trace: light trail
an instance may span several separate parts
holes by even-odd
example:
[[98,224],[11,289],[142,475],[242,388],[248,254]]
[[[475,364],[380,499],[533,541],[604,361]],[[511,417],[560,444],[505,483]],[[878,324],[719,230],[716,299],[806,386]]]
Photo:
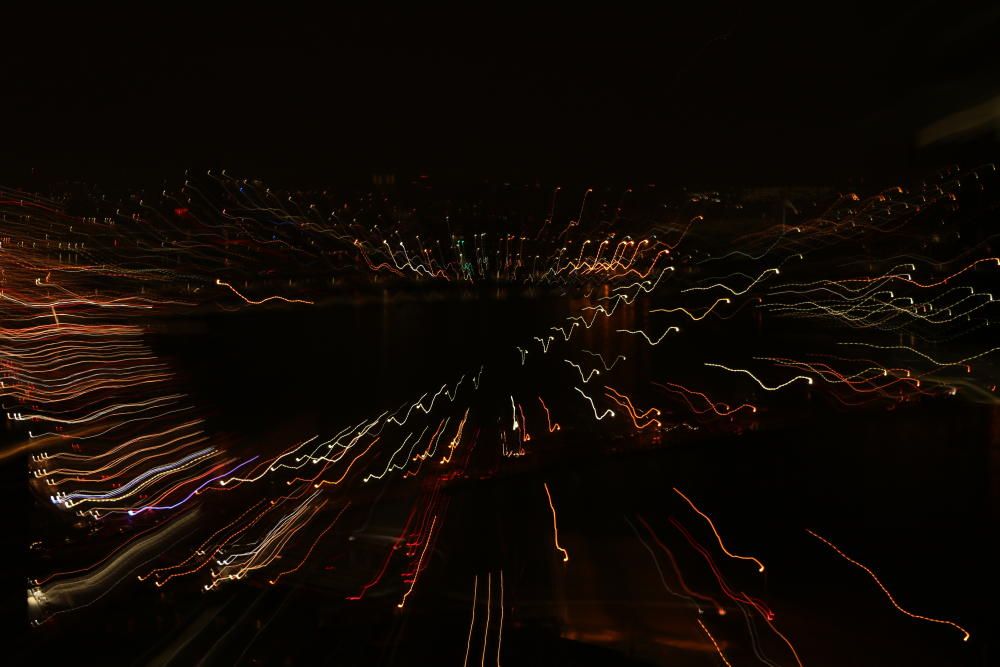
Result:
[[560,545],[556,510],[553,501],[549,487],[547,483],[543,481],[543,487],[547,497],[549,507],[552,514],[553,536],[555,549],[561,553],[563,557],[562,559],[564,563],[569,562],[570,558],[567,550]]
[[703,512],[683,493],[674,486],[673,491],[678,495],[700,516],[707,522],[716,538],[721,550],[730,558],[750,561],[756,564],[760,573],[765,572],[765,567],[763,563],[754,557],[750,556],[743,556],[731,553],[725,546],[719,533],[710,517]]
[[951,626],[961,632],[963,641],[968,641],[971,635],[965,628],[954,622],[947,620],[929,617],[911,612],[901,606],[875,573],[871,569],[847,555],[838,547],[830,541],[811,530],[806,528],[806,532],[824,543],[845,560],[864,571],[878,586],[886,596],[894,608],[908,617],[933,623]]

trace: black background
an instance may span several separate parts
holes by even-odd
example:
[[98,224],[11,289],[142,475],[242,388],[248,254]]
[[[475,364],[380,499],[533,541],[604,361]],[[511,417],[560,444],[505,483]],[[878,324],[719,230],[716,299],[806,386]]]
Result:
[[910,2],[906,3],[799,3],[785,7],[671,3],[669,8],[470,9],[380,8],[353,11],[115,6],[4,13],[0,101],[0,182],[21,186],[78,179],[110,185],[157,185],[161,179],[181,179],[185,168],[221,167],[282,185],[309,186],[370,179],[372,173],[429,174],[444,181],[504,178],[599,184],[644,179],[724,185],[813,183],[873,178],[892,181],[948,159],[978,160],[995,152],[996,137],[929,156],[915,149],[915,133],[927,123],[996,96],[1000,71],[994,38],[1000,25],[1000,8],[994,3]]

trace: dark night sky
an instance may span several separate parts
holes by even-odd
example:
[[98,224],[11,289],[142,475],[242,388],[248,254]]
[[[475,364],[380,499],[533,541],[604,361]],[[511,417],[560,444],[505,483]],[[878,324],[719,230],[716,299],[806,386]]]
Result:
[[518,11],[392,10],[339,13],[186,9],[50,12],[7,17],[0,82],[3,153],[0,183],[22,184],[33,169],[44,178],[136,184],[179,178],[186,167],[223,166],[240,175],[259,175],[278,183],[310,185],[368,176],[373,170],[424,171],[446,178],[494,178],[627,180],[662,178],[723,184],[797,182],[902,174],[921,161],[914,148],[914,132],[929,121],[1000,94],[1000,72],[993,38],[1000,33],[1000,6],[994,3],[912,2],[872,10],[864,5],[799,3],[794,10],[709,7],[649,11],[645,9]]

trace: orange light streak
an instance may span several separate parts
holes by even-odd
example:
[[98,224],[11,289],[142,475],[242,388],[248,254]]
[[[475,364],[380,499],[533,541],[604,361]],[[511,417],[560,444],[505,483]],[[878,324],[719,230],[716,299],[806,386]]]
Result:
[[728,667],[732,667],[731,663],[727,659],[718,643],[712,635],[701,619],[697,619],[698,624],[709,639],[723,662]]
[[278,295],[269,296],[259,300],[250,299],[242,294],[230,284],[217,278],[216,285],[227,287],[229,289],[241,299],[249,305],[260,305],[271,301],[276,300],[288,303],[296,303],[310,305],[316,305],[313,301],[301,299],[291,299]]
[[543,486],[547,497],[549,506],[552,513],[554,536],[554,540],[555,548],[563,554],[563,563],[568,562],[570,558],[567,550],[560,545],[558,531],[556,509],[554,506],[552,497],[547,483],[543,482]]
[[749,556],[743,556],[731,553],[725,546],[721,537],[710,517],[699,509],[685,494],[675,487],[673,487],[673,491],[686,501],[691,508],[700,516],[706,520],[717,540],[722,551],[728,556],[735,559],[751,561],[757,565],[761,573],[765,572],[765,567],[763,563],[755,557]]
[[832,549],[839,555],[850,563],[863,570],[873,579],[889,600],[892,605],[901,613],[912,618],[925,621],[952,626],[963,633],[962,641],[968,641],[971,635],[965,628],[951,621],[924,616],[908,611],[899,604],[891,593],[872,570],[863,564],[855,560],[846,554],[838,547],[830,541],[809,529],[806,529],[806,532],[823,542]]

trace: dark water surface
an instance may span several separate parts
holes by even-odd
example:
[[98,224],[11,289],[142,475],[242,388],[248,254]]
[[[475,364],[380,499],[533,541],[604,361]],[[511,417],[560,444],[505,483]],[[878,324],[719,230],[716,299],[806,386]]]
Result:
[[[729,581],[768,603],[805,665],[987,665],[991,611],[983,574],[991,569],[990,453],[1000,431],[997,409],[943,398],[890,410],[836,407],[808,393],[768,398],[770,409],[751,428],[668,435],[658,439],[624,437],[594,421],[567,393],[572,378],[547,370],[523,377],[515,350],[584,305],[581,299],[494,291],[420,300],[389,298],[314,308],[259,309],[157,323],[149,338],[155,350],[171,361],[217,438],[237,449],[271,455],[312,434],[330,434],[475,373],[484,364],[482,392],[471,406],[484,423],[476,474],[445,487],[449,511],[413,605],[397,612],[398,586],[377,588],[361,603],[344,601],[381,561],[387,536],[399,530],[419,481],[397,482],[377,496],[354,496],[359,506],[372,506],[372,522],[350,549],[341,545],[317,555],[304,571],[273,588],[247,580],[210,595],[185,587],[129,592],[130,604],[107,603],[92,614],[65,617],[54,632],[126,664],[203,664],[462,665],[474,577],[505,572],[507,616],[503,640],[503,664],[644,664],[713,665],[719,658],[703,650],[691,608],[665,591],[652,560],[626,522],[644,518],[673,550],[692,589],[717,592],[717,583],[669,520],[676,516],[708,546],[711,538],[670,491],[680,487],[713,516],[729,547],[765,561],[765,575],[726,566]],[[669,353],[650,354],[647,346],[616,343],[629,357],[607,381],[630,392],[658,378],[708,382],[702,361],[795,347],[795,329],[776,341],[746,313],[739,320],[706,327]],[[487,422],[502,413],[510,392],[545,393],[566,429],[522,459],[500,460]],[[960,622],[974,634],[967,644],[950,628],[914,621],[895,611],[872,580],[803,531],[807,527],[819,532],[874,569],[907,609]],[[733,612],[722,618],[709,609],[703,617],[734,665],[755,663],[744,618]],[[575,345],[608,354],[614,328],[648,326],[647,305],[640,303],[574,338]],[[560,536],[572,559],[566,565],[553,555],[551,522],[541,484],[546,481],[558,496]],[[763,650],[778,665],[796,664],[786,647],[758,620]],[[495,665],[495,637],[486,660]]]

